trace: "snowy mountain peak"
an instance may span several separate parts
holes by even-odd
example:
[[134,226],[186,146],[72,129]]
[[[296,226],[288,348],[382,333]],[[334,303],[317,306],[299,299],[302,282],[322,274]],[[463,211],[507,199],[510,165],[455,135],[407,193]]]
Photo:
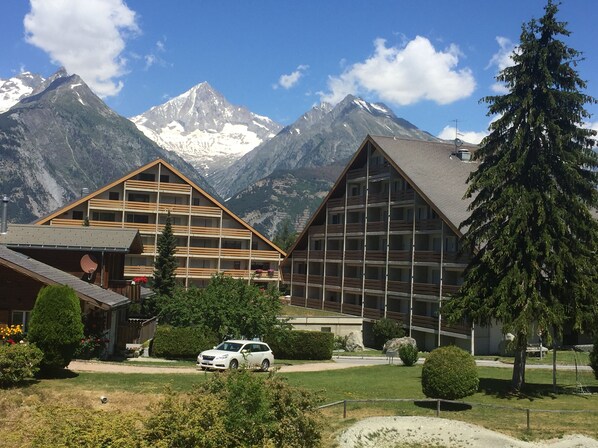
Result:
[[35,88],[42,84],[44,80],[41,76],[28,72],[23,72],[8,79],[0,79],[0,114],[6,111],[16,104],[23,98],[31,95]]
[[224,168],[263,142],[273,137],[281,129],[280,125],[269,118],[255,114],[243,107],[233,105],[207,82],[203,82],[161,105],[153,107],[149,110],[131,119],[144,134],[164,148],[174,151],[187,160],[204,175],[208,176],[216,170]]

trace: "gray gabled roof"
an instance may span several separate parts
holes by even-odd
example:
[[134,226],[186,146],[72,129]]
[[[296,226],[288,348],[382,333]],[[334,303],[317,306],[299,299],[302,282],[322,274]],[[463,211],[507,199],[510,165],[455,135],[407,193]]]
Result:
[[109,290],[106,290],[96,285],[88,283],[72,275],[12,250],[0,244],[0,264],[47,285],[57,284],[69,286],[74,289],[79,298],[97,307],[107,310],[123,306],[129,303],[129,299],[124,296]]
[[[447,222],[460,236],[459,226],[470,214],[468,208],[472,200],[464,197],[467,187],[466,181],[471,172],[477,169],[479,163],[462,161],[454,154],[455,150],[454,144],[450,143],[403,139],[390,137],[370,136],[371,141],[384,153],[395,168],[413,187]],[[467,145],[460,148],[475,151],[476,147]]]
[[0,243],[13,248],[47,248],[68,250],[97,251],[131,253],[137,254],[142,252],[143,246],[141,238],[137,229],[102,228],[82,226],[78,227],[56,226],[22,225],[9,224],[7,234],[0,234]]

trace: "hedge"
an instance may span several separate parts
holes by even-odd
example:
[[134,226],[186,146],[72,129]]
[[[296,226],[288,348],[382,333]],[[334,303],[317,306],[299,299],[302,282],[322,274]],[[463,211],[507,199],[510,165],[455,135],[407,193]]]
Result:
[[296,330],[292,331],[286,331],[274,337],[267,338],[266,341],[272,349],[275,357],[279,359],[300,360],[324,360],[331,359],[334,345],[334,334],[329,332],[321,332],[311,331]]
[[163,325],[158,327],[150,348],[150,356],[165,358],[186,359],[196,358],[201,351],[209,349],[218,344],[218,338],[208,330],[200,327],[175,327]]

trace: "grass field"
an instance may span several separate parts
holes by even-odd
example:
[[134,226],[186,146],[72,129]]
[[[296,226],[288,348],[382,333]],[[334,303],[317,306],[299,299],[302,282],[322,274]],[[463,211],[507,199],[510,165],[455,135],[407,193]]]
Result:
[[[598,383],[589,371],[580,376],[585,387],[593,395],[575,395],[576,378],[574,372],[558,372],[559,394],[552,393],[552,371],[529,369],[526,374],[527,385],[523,394],[516,396],[509,394],[511,368],[485,368],[479,367],[480,389],[476,394],[466,399],[474,407],[446,406],[442,409],[441,417],[461,420],[477,424],[524,439],[556,437],[571,433],[582,433],[598,439]],[[192,374],[120,374],[88,373],[72,374],[60,379],[33,381],[25,388],[0,391],[0,434],[6,434],[8,441],[14,428],[10,421],[19,421],[26,426],[36,424],[31,409],[54,401],[76,407],[101,409],[107,411],[135,412],[147,416],[147,405],[156,401],[167,386],[177,391],[191,392],[195,384],[206,380],[210,374],[196,372]],[[342,400],[386,398],[424,398],[420,387],[421,366],[407,367],[392,365],[382,365],[321,372],[276,374],[285,377],[290,384],[317,392],[321,404]],[[435,415],[435,407],[421,403],[411,404],[360,403],[347,405],[348,419],[342,419],[342,406],[325,409],[323,413],[325,420],[324,447],[333,447],[335,433],[359,419],[376,415]],[[531,432],[526,430],[526,410],[530,409]],[[110,397],[107,405],[101,405],[98,398],[103,395]],[[553,413],[557,410],[572,410],[578,413]]]

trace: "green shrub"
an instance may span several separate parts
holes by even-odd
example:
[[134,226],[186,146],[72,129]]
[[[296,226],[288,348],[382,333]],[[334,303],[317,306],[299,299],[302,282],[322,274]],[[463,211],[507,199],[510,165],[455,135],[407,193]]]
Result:
[[200,327],[176,327],[159,325],[157,329],[152,343],[150,352],[151,356],[166,358],[185,359],[196,358],[199,353],[204,350],[209,349],[218,344],[218,338],[211,332]]
[[0,344],[0,387],[8,387],[17,385],[26,379],[34,377],[39,369],[39,365],[43,357],[43,353],[34,344],[19,343],[14,344]]
[[324,360],[331,359],[334,346],[334,333],[296,330],[294,331],[286,331],[278,333],[276,337],[272,336],[265,339],[270,346],[276,358],[280,359],[301,360]]
[[422,391],[427,397],[454,400],[460,399],[473,394],[477,391],[479,384],[477,369],[473,356],[467,352],[455,346],[443,346],[432,351],[425,361],[422,370]]
[[402,362],[405,366],[413,366],[417,361],[419,357],[419,352],[416,346],[408,343],[406,344],[402,344],[399,348],[398,353],[400,358]]
[[382,349],[385,343],[389,340],[402,337],[405,335],[404,329],[402,328],[401,324],[394,320],[386,318],[382,318],[374,323],[372,330],[374,338],[374,348]]
[[597,337],[595,342],[594,343],[593,350],[591,351],[589,356],[590,360],[590,365],[592,368],[594,372],[596,379],[598,379],[598,337]]
[[41,372],[48,373],[66,367],[70,362],[83,336],[83,324],[81,318],[81,309],[79,300],[74,290],[68,286],[52,285],[41,289],[38,295],[32,312],[29,329],[28,340],[39,347],[44,355],[40,368]]

